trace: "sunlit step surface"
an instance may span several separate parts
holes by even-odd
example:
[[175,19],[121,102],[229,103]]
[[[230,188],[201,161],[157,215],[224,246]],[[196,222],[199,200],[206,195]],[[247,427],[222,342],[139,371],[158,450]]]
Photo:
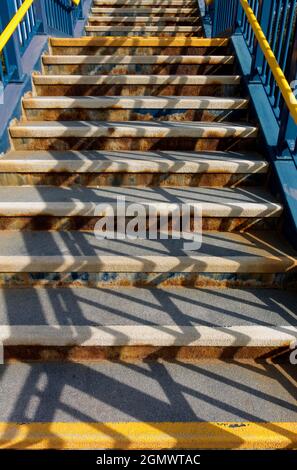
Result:
[[61,85],[65,84],[74,85],[153,85],[187,85],[191,86],[212,85],[239,85],[241,81],[241,76],[237,75],[222,76],[202,75],[117,75],[94,75],[90,76],[86,75],[39,75],[35,74],[33,77],[33,81],[35,85]]
[[172,16],[174,17],[166,16],[160,16],[162,17],[154,16],[88,16],[88,23],[92,24],[93,23],[102,23],[100,22],[114,23],[121,22],[126,23],[143,22],[147,24],[151,23],[174,22],[178,23],[183,22],[194,24],[192,23],[197,23],[197,16]]
[[54,122],[40,121],[32,122],[28,121],[14,124],[10,127],[10,133],[13,138],[38,138],[61,137],[65,138],[74,137],[107,137],[120,138],[124,137],[141,138],[168,138],[172,137],[183,138],[228,138],[232,137],[251,138],[256,138],[258,131],[257,127],[241,124],[197,122],[185,122],[181,123],[177,122],[164,123],[160,122],[149,122],[145,124],[137,121],[121,122],[114,122],[98,121],[94,122],[86,121],[85,122],[69,121]]
[[93,5],[102,7],[102,5],[108,5],[125,7],[129,6],[133,7],[151,6],[155,6],[157,5],[161,7],[168,6],[177,6],[184,7],[194,5],[197,9],[197,4],[196,0],[93,0]]
[[176,14],[189,15],[197,12],[197,8],[191,7],[193,8],[178,7],[164,6],[147,8],[145,7],[134,8],[131,4],[129,8],[124,7],[120,8],[99,7],[95,7],[91,8],[92,15],[114,15],[121,14],[125,15],[126,14],[139,15],[172,14]]
[[161,38],[151,36],[153,37],[145,38],[105,37],[98,37],[62,38],[50,38],[50,45],[53,47],[97,47],[101,46],[112,47],[130,47],[134,46],[143,47],[203,47],[207,48],[220,47],[225,47],[229,45],[229,38],[190,38],[186,37],[166,38]]
[[161,26],[163,25],[155,26],[150,25],[146,26],[122,26],[116,24],[112,26],[103,26],[89,25],[91,26],[86,25],[84,30],[88,33],[89,32],[93,33],[100,32],[116,33],[119,32],[127,32],[131,33],[135,32],[150,33],[156,32],[157,33],[168,33],[166,32],[175,33],[185,33],[192,32],[190,33],[198,32],[202,30],[201,26]]
[[295,272],[297,268],[297,254],[287,243],[285,239],[275,233],[257,232],[252,232],[245,234],[237,234],[226,232],[204,232],[201,248],[196,251],[187,251],[183,240],[155,240],[143,239],[133,240],[125,238],[125,240],[96,238],[95,233],[67,232],[31,232],[5,231],[0,234],[0,272],[5,273],[30,272],[71,272],[141,273],[179,273],[183,272],[220,273],[276,273]]
[[175,96],[161,97],[151,97],[147,96],[127,97],[122,96],[104,97],[54,97],[45,97],[23,98],[22,102],[25,109],[97,109],[103,108],[122,109],[180,109],[178,110],[190,109],[246,109],[248,105],[248,100],[240,98],[201,97],[179,97]]
[[0,172],[50,172],[129,172],[133,173],[142,172],[163,173],[167,172],[176,173],[237,173],[241,174],[258,173],[267,173],[270,164],[258,154],[233,152],[150,152],[122,151],[115,152],[101,151],[70,151],[66,152],[50,151],[12,151],[0,157]]
[[[73,324],[86,328],[90,327],[137,326],[147,326],[151,328],[166,325],[173,327],[181,328],[180,335],[176,332],[173,337],[182,341],[184,331],[191,326],[204,326],[208,328],[239,327],[237,339],[247,345],[255,344],[259,339],[251,335],[245,338],[239,333],[240,328],[261,327],[283,327],[282,333],[291,334],[289,327],[297,327],[296,309],[297,293],[292,290],[285,291],[274,289],[218,289],[214,288],[202,289],[177,288],[157,289],[133,288],[116,288],[95,289],[84,287],[54,288],[0,289],[0,325],[5,326],[69,326],[69,317]],[[237,338],[227,331],[222,337],[230,345]],[[63,315],[56,308],[63,301],[64,306]],[[7,342],[12,341],[11,336],[6,335]],[[56,328],[57,337],[63,337]],[[200,341],[198,334],[194,339]],[[268,345],[269,339],[264,344]]]
[[202,188],[191,188],[187,187],[175,188],[164,188],[106,187],[98,189],[79,188],[35,187],[1,187],[0,188],[0,215],[5,216],[29,216],[41,214],[57,216],[103,216],[108,214],[107,204],[113,205],[115,214],[117,214],[118,198],[123,197],[127,204],[137,203],[142,204],[147,212],[153,207],[160,214],[169,214],[177,204],[182,208],[183,204],[190,205],[193,213],[195,207],[200,210],[202,216],[213,217],[279,217],[282,212],[282,205],[276,202],[269,193],[258,189]]
[[154,55],[150,56],[140,55],[91,55],[43,55],[42,60],[44,65],[54,65],[77,64],[147,64],[167,64],[169,65],[174,64],[201,65],[205,64],[210,65],[232,65],[234,62],[234,56],[230,55],[226,56],[214,55],[207,55],[203,56],[197,55],[193,56],[189,55]]

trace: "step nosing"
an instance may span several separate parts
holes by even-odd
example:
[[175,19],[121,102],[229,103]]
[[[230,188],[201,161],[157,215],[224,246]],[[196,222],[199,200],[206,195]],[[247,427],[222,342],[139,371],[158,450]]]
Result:
[[119,122],[89,121],[29,121],[19,123],[10,127],[10,133],[12,137],[38,137],[42,138],[57,137],[85,137],[83,138],[106,136],[110,138],[121,138],[125,137],[144,138],[168,138],[175,137],[180,138],[184,137],[199,138],[227,138],[238,137],[251,139],[256,137],[258,133],[258,128],[253,126],[238,124],[228,123],[190,122],[189,121],[181,123],[173,122],[167,122],[149,121],[145,124],[141,121],[123,121]]
[[[205,216],[232,216],[253,217],[257,216],[266,217],[278,217],[282,211],[282,205],[275,200],[268,192],[259,189],[251,191],[244,189],[216,188],[191,188],[187,187],[147,188],[142,188],[127,186],[115,190],[113,186],[108,186],[98,189],[82,188],[78,190],[74,188],[63,188],[52,186],[29,186],[25,187],[17,186],[1,186],[0,191],[0,214],[17,214],[22,215],[41,212],[70,215],[105,215],[107,206],[111,205],[117,214],[117,205],[119,196],[125,198],[127,203],[141,203],[146,210],[153,207],[161,213],[169,213],[173,207],[187,205],[192,208],[199,207]],[[99,212],[99,204],[104,204]]]
[[74,64],[144,64],[148,65],[153,64],[173,64],[177,63],[193,65],[198,64],[233,64],[234,60],[234,55],[216,55],[210,56],[204,55],[197,55],[193,56],[187,55],[155,55],[151,56],[133,55],[104,55],[100,56],[90,55],[43,55],[42,60],[45,65]]
[[0,158],[0,172],[13,171],[17,173],[31,171],[71,172],[113,172],[136,173],[140,172],[159,173],[165,173],[169,172],[176,173],[240,173],[245,174],[254,173],[267,173],[270,164],[258,154],[238,154],[230,152],[210,152],[206,153],[192,152],[128,152],[80,151],[61,152],[57,151],[47,152],[12,151]]
[[150,109],[240,109],[247,108],[249,100],[242,98],[237,98],[201,97],[194,96],[186,97],[173,96],[163,97],[129,96],[95,97],[89,97],[45,97],[23,98],[22,101],[25,109],[59,109],[76,108],[96,109],[100,108],[127,109],[139,108]]
[[92,7],[91,12],[94,17],[97,17],[98,14],[111,13],[117,13],[122,14],[126,13],[139,14],[143,14],[168,13],[166,14],[173,13],[181,13],[185,14],[197,12],[197,9],[188,7],[184,8],[176,8],[165,6],[163,7],[141,8],[136,9],[132,7],[128,8],[124,8],[118,9],[119,8],[97,7]]
[[223,38],[193,38],[189,37],[165,38],[154,37],[146,38],[137,37],[133,38],[117,37],[91,37],[69,38],[54,38],[50,38],[50,42],[53,47],[62,46],[66,47],[69,46],[81,46],[90,45],[94,46],[99,45],[122,46],[152,46],[163,46],[178,47],[182,46],[205,47],[226,47],[229,43],[229,39]]
[[83,75],[45,75],[33,75],[33,80],[36,85],[41,85],[70,84],[120,84],[127,85],[131,84],[148,85],[156,85],[161,84],[166,85],[170,85],[174,84],[179,85],[229,85],[239,85],[242,77],[239,75],[224,75],[220,76],[206,75],[198,75],[194,76],[190,75],[143,75],[139,74],[131,75],[97,75],[93,76]]
[[5,346],[15,346],[19,345],[26,346],[34,345],[45,346],[139,346],[188,346],[197,347],[201,346],[220,347],[287,347],[297,341],[297,326],[284,325],[276,326],[252,325],[226,327],[195,325],[189,326],[180,324],[176,325],[105,325],[99,326],[85,325],[74,325],[68,326],[51,324],[53,325],[1,325],[0,332],[0,342]]
[[109,22],[125,21],[129,22],[138,21],[142,21],[147,22],[151,21],[155,22],[164,21],[186,21],[191,22],[197,20],[197,16],[177,16],[173,17],[167,16],[117,16],[119,15],[113,16],[96,16],[92,15],[88,17],[88,22],[106,22],[111,21]]
[[137,26],[133,25],[129,26],[121,26],[116,24],[111,26],[107,25],[104,26],[88,25],[85,26],[85,30],[88,32],[112,31],[116,32],[117,31],[131,32],[135,31],[144,32],[171,32],[197,32],[201,30],[201,26],[152,26],[148,25],[144,26]]

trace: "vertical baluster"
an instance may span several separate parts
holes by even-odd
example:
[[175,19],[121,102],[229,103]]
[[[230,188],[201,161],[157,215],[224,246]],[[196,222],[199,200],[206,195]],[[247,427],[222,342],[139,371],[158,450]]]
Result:
[[[283,0],[279,0],[278,4],[277,2],[277,7],[275,21],[274,29],[272,35],[272,41],[270,41],[270,45],[273,52],[275,53],[279,34],[280,22],[282,14],[283,8]],[[266,81],[267,93],[268,91],[270,97],[273,98],[272,93],[271,86],[272,72],[270,68],[269,67],[267,74]]]
[[[296,14],[297,0],[291,0],[289,8],[287,28],[286,29],[286,33],[284,36],[284,47],[279,58],[279,63],[282,70],[287,70],[287,66],[290,46],[292,39],[294,31],[294,21],[296,21]],[[276,96],[276,106],[281,108],[283,104],[282,95],[279,89]]]
[[[282,50],[283,52],[284,41],[285,39],[290,40],[290,37],[287,37],[287,26],[289,10],[289,0],[285,0],[283,7],[282,18],[280,26],[278,41],[275,52],[275,55],[278,62],[280,61]],[[274,105],[276,110],[278,111],[278,107],[280,95],[280,91],[278,87],[276,90],[276,82],[273,76],[271,76],[271,84],[270,82],[272,96],[274,96]]]
[[[265,18],[267,18],[268,24],[266,36],[269,43],[270,44],[271,42],[273,31],[275,19],[276,0],[265,0],[263,6],[263,10],[262,21],[264,25],[265,23]],[[264,56],[263,57],[263,70],[262,77],[263,75],[263,80],[266,81],[267,77],[267,70],[268,64]],[[265,30],[263,30],[264,32],[265,34]],[[269,6],[269,11],[268,9]]]
[[[285,103],[282,106],[280,116],[280,127],[279,140],[278,142],[281,150],[284,146],[286,142],[287,142],[291,150],[297,154],[297,126],[289,112],[289,111]],[[289,83],[295,82],[297,79],[297,21],[295,21],[294,29],[292,33],[292,38],[290,50],[288,57],[287,66],[285,73]]]
[[[259,49],[260,49],[258,42],[255,36],[255,34],[253,40],[252,57],[251,70],[250,79],[254,81],[256,74],[257,76],[259,72],[258,68],[259,62],[259,57],[260,53]],[[258,2],[257,9],[257,17],[260,24],[261,24],[263,12],[263,0],[259,0]]]

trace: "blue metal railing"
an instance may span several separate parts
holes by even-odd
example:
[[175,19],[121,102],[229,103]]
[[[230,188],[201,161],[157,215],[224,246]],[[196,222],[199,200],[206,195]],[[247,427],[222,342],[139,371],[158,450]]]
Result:
[[[19,40],[20,47],[21,53],[23,53],[38,29],[39,25],[39,21],[37,20],[34,8],[31,6],[22,21],[18,26],[17,32]],[[13,9],[14,15],[23,3],[23,1],[21,0],[13,0]]]
[[[279,144],[288,143],[291,151],[297,152],[297,127],[288,110],[280,89],[277,85],[275,78],[256,38],[252,27],[241,5],[239,0],[213,0],[208,10],[212,26],[212,37],[226,36],[235,32],[242,35],[252,57],[250,71],[249,82],[260,80],[263,86],[280,129],[279,138]],[[248,0],[249,4],[253,10],[275,56],[293,90],[297,88],[297,0]]]
[[236,0],[220,0],[219,4],[215,1],[206,5],[206,11],[210,18],[212,27],[212,36],[215,37],[222,36],[226,36],[233,32],[235,26],[235,22],[236,18],[238,5]]
[[[84,0],[82,0],[78,6],[75,6],[72,0],[35,0],[18,26],[16,31],[12,36],[3,50],[0,54],[0,81],[5,85],[12,81],[16,82],[21,81],[23,77],[21,63],[21,57],[24,53],[29,45],[33,37],[37,34],[52,34],[66,36],[73,36],[75,27],[78,20],[83,18],[83,6]],[[0,19],[0,33],[1,33],[25,0],[1,0]]]
[[67,35],[72,36],[73,34],[76,21],[81,17],[82,11],[82,3],[77,7],[73,4],[71,0],[43,0],[43,15],[45,18],[45,23],[47,27],[47,30],[51,32],[55,31],[59,31]]

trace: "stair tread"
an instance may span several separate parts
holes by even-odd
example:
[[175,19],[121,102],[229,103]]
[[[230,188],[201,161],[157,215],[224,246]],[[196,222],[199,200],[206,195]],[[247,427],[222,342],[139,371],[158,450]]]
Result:
[[88,17],[88,22],[137,22],[135,21],[144,22],[147,24],[150,22],[176,21],[177,22],[181,21],[192,22],[190,23],[197,21],[197,16],[180,16],[182,15],[174,16],[150,16],[152,15],[144,16],[123,16],[125,15],[117,16],[119,15],[111,16],[94,16],[92,15]]
[[[12,446],[12,436],[16,436],[17,443],[21,438],[16,423],[22,423],[21,429],[27,434],[22,435],[22,443],[28,448],[32,442],[38,447],[38,443],[46,441],[48,448],[63,447],[63,443],[70,444],[70,449],[81,445],[86,448],[123,448],[123,440],[129,442],[129,448],[140,448],[142,442],[152,442],[153,447],[170,448],[182,438],[179,448],[186,448],[195,442],[197,448],[208,446],[214,448],[230,445],[236,448],[246,445],[249,449],[255,446],[273,448],[280,439],[283,448],[296,447],[296,429],[297,413],[294,380],[296,367],[287,363],[278,368],[273,364],[208,362],[199,364],[155,363],[149,362],[133,364],[124,363],[74,364],[10,364],[2,366],[1,390],[5,398],[5,406],[0,407],[0,419],[3,426],[0,440],[2,447]],[[38,429],[30,429],[30,423],[39,423]],[[291,423],[291,431],[282,428],[286,423]],[[194,427],[201,424],[202,429],[195,434]],[[182,429],[175,427],[176,423],[185,423]],[[250,422],[258,422],[258,432]],[[38,408],[34,398],[38,392]],[[243,433],[248,426],[249,437]],[[126,430],[123,423],[129,423]],[[73,423],[69,429],[67,423]],[[133,427],[139,423],[140,428]]]
[[[82,326],[107,326],[118,325],[135,326],[139,325],[151,327],[165,325],[191,327],[191,326],[218,327],[247,326],[265,327],[278,326],[297,326],[296,306],[297,302],[297,293],[293,291],[286,291],[271,289],[199,289],[179,288],[157,289],[138,288],[96,289],[84,287],[55,288],[30,288],[22,289],[12,288],[0,289],[0,326],[8,325],[39,326],[54,325],[69,326],[69,317],[73,325]],[[63,300],[64,308],[60,312],[56,307]],[[247,342],[251,342],[253,338],[248,338]]]
[[181,26],[177,25],[171,26],[158,25],[160,26],[150,25],[141,26],[133,25],[123,26],[115,24],[111,26],[107,25],[103,26],[91,25],[86,25],[84,29],[88,32],[106,31],[111,32],[123,31],[126,32],[137,32],[135,31],[142,32],[197,32],[203,29],[200,25],[188,26]]
[[179,96],[164,96],[160,97],[148,96],[104,96],[100,97],[94,96],[88,96],[82,97],[76,96],[72,97],[56,96],[44,96],[40,97],[26,97],[22,99],[23,105],[26,109],[68,109],[76,108],[97,109],[101,108],[138,109],[221,109],[244,109],[248,107],[249,100],[241,98],[224,97],[198,96],[181,97]]
[[178,13],[187,14],[197,12],[197,8],[193,7],[192,8],[186,7],[175,8],[170,6],[164,6],[147,8],[143,7],[137,8],[130,6],[129,8],[125,8],[118,9],[120,8],[98,7],[92,7],[91,10],[92,15],[96,16],[98,14],[124,14],[128,13],[135,14],[147,14],[149,15],[157,13],[165,13],[170,14],[168,13],[174,14]]
[[152,37],[147,38],[139,37],[132,38],[118,37],[89,37],[83,36],[78,38],[50,38],[50,43],[52,47],[75,47],[93,46],[91,47],[100,46],[110,46],[114,47],[119,46],[126,47],[130,46],[149,47],[218,47],[227,47],[229,43],[229,38],[207,38],[185,37],[168,38]]
[[44,55],[42,58],[44,65],[67,64],[174,64],[178,63],[183,64],[232,64],[234,60],[234,55],[146,55],[80,55],[58,55]]
[[269,164],[263,157],[256,153],[240,152],[222,152],[218,151],[198,152],[177,152],[172,151],[152,152],[122,151],[68,151],[63,152],[55,151],[12,151],[0,157],[0,172],[11,171],[19,172],[34,171],[45,171],[106,172],[120,171],[125,172],[168,172],[179,173],[214,172],[248,173],[267,173]]
[[37,85],[73,84],[129,84],[152,85],[211,85],[213,84],[218,85],[222,84],[239,85],[241,81],[241,75],[217,76],[209,75],[127,75],[94,75],[90,76],[86,75],[37,75],[33,75],[33,82]]
[[118,197],[125,197],[127,203],[141,203],[147,207],[152,205],[162,212],[167,214],[172,204],[194,204],[202,209],[202,216],[223,217],[279,217],[282,212],[282,205],[275,200],[270,194],[260,188],[251,190],[245,189],[215,188],[196,188],[182,187],[178,188],[122,187],[103,187],[99,189],[86,188],[35,186],[7,186],[0,186],[0,214],[12,216],[41,214],[62,216],[87,215],[99,215],[97,204],[111,204],[116,206]]
[[197,251],[184,251],[183,240],[154,240],[142,239],[132,240],[125,238],[124,240],[100,239],[96,238],[94,233],[88,232],[50,232],[38,231],[34,232],[7,231],[0,233],[0,272],[67,272],[71,271],[84,272],[213,272],[221,273],[226,272],[237,272],[276,273],[297,270],[297,254],[284,238],[276,233],[258,232],[241,233],[219,232],[203,232],[202,247]]
[[25,121],[10,125],[10,132],[13,137],[73,137],[92,137],[96,136],[121,137],[156,138],[183,137],[191,137],[195,138],[202,137],[220,138],[234,137],[251,138],[256,137],[258,131],[257,127],[237,123],[197,122],[188,121],[184,122],[167,122],[149,121],[145,122],[141,121],[116,122],[98,121]]
[[93,4],[94,6],[98,5],[98,6],[102,7],[103,4],[106,5],[123,5],[125,8],[127,5],[131,5],[133,7],[140,5],[140,6],[145,5],[156,5],[156,4],[161,6],[170,5],[168,6],[175,5],[180,5],[183,7],[187,5],[194,5],[197,9],[197,5],[196,0],[104,0],[104,4],[101,0],[94,0]]

